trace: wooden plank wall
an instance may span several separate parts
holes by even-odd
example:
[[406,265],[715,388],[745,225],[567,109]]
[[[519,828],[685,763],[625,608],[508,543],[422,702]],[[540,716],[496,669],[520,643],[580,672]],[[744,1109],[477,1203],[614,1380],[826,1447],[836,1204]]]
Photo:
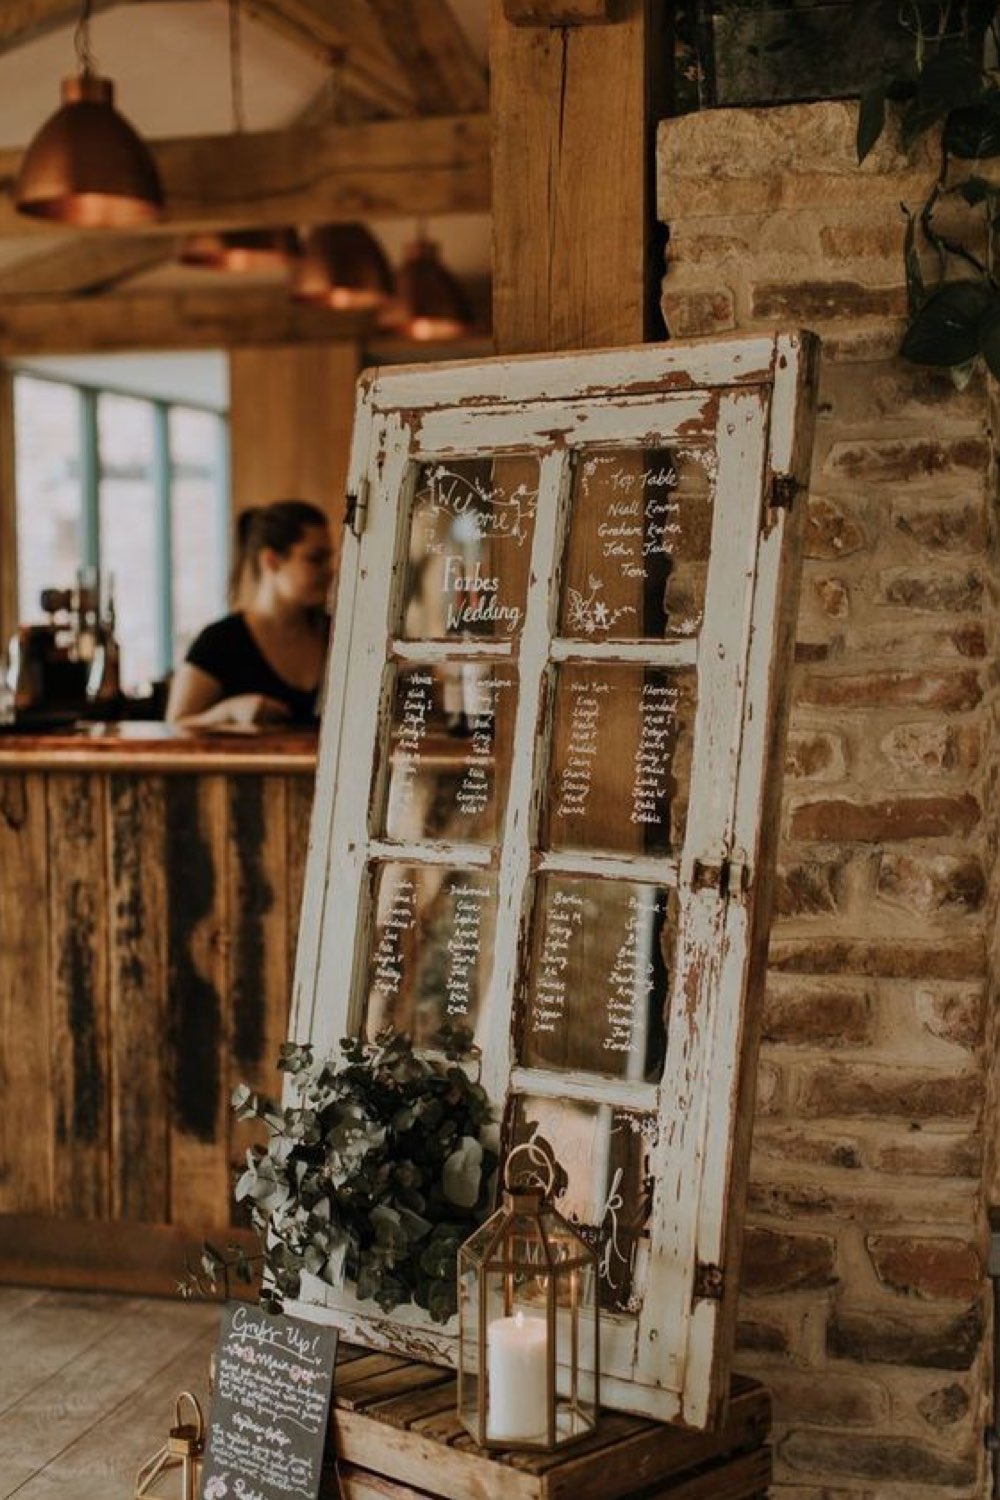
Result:
[[[98,1225],[175,1226],[225,1236],[238,1218],[230,1189],[250,1136],[231,1117],[229,1094],[241,1079],[276,1094],[281,1084],[274,1065],[286,1027],[312,788],[312,775],[0,773],[0,1275],[11,1261],[20,1265],[25,1217],[87,1223],[79,1284],[108,1284]],[[63,1245],[57,1282],[67,1283]]]

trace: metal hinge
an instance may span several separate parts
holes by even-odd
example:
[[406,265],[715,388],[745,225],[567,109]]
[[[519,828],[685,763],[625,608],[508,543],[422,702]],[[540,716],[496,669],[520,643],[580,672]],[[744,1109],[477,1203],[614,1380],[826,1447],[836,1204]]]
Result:
[[733,856],[716,863],[711,863],[699,860],[694,861],[692,875],[692,884],[695,889],[718,889],[723,896],[742,896],[748,891],[751,881],[750,866],[741,858]]
[[792,509],[795,498],[801,486],[798,480],[794,475],[785,473],[774,473],[771,477],[768,500],[769,509],[782,509],[788,511]]
[[355,535],[360,537],[366,528],[368,509],[369,483],[366,477],[361,477],[355,491],[348,491],[346,498],[345,524]]
[[725,1276],[722,1267],[714,1263],[696,1262],[692,1293],[692,1302],[699,1300],[709,1300],[718,1301],[722,1299],[725,1287]]

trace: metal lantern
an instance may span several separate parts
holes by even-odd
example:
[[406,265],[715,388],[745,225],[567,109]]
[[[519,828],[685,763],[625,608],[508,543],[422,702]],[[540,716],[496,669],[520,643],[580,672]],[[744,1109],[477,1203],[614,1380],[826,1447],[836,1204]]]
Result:
[[[460,1329],[458,1416],[478,1444],[486,1448],[554,1450],[587,1436],[596,1427],[599,1405],[599,1356],[598,1253],[550,1203],[554,1177],[550,1161],[535,1144],[515,1148],[508,1157],[502,1207],[463,1244],[458,1253]],[[523,1152],[547,1170],[547,1181],[539,1187],[537,1172],[516,1182],[511,1169]]]
[[[197,1500],[203,1459],[205,1432],[203,1415],[197,1398],[189,1391],[183,1391],[176,1397],[174,1419],[166,1442],[138,1471],[134,1493],[137,1500],[156,1497],[168,1497],[172,1500]],[[187,1403],[191,1420],[183,1421],[183,1409]]]

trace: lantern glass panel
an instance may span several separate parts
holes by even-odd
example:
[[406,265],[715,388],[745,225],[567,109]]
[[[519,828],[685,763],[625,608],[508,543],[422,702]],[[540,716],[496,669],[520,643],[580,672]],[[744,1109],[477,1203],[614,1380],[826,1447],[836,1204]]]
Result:
[[481,1274],[479,1262],[469,1256],[466,1246],[459,1253],[458,1286],[460,1317],[459,1383],[458,1391],[459,1417],[480,1442],[485,1434],[481,1430],[481,1398],[485,1401],[483,1365],[480,1356],[480,1338],[482,1330],[479,1295]]

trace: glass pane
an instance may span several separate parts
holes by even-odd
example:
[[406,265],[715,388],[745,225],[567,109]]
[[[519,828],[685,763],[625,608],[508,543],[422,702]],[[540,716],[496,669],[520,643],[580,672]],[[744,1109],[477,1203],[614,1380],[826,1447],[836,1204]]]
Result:
[[196,633],[209,621],[225,613],[228,560],[227,497],[222,460],[224,423],[216,413],[173,407],[169,413],[169,438],[171,462],[171,511],[172,551],[171,582],[173,613],[172,661],[181,662]]
[[166,581],[161,577],[157,552],[157,527],[154,471],[154,410],[149,401],[102,393],[98,399],[98,437],[101,460],[100,497],[101,564],[105,579],[113,582],[124,687],[133,689],[159,676],[163,666],[158,631],[158,599]]
[[714,451],[702,447],[648,448],[584,454],[574,470],[571,519],[559,627],[562,636],[589,639],[654,638],[689,636],[698,632],[703,614],[712,520]]
[[588,1071],[636,1080],[654,1080],[662,1074],[670,984],[678,923],[676,892],[647,884],[558,875],[541,875],[536,884],[532,947],[520,1057],[529,1066]]
[[401,633],[407,639],[458,638],[509,641],[522,628],[538,489],[538,461],[530,456],[493,458],[424,464],[419,469],[411,517]]
[[509,780],[518,682],[513,667],[465,661],[399,669],[395,680],[390,747],[390,772],[384,827],[387,838],[401,840],[432,839],[493,844],[499,841]]
[[82,561],[82,509],[79,392],[73,387],[20,374],[14,381],[16,452],[17,560],[18,618],[25,622],[43,619],[39,595],[44,588],[71,589]]
[[497,895],[497,879],[492,873],[463,871],[443,866],[417,866],[389,861],[373,869],[374,941],[369,962],[364,1030],[371,1039],[387,1027],[410,1034],[417,1046],[432,1046],[446,1030],[462,1034],[474,1032],[488,992],[492,974]]
[[649,1153],[656,1137],[655,1117],[610,1106],[523,1095],[515,1100],[510,1146],[531,1140],[544,1143],[559,1168],[555,1207],[576,1225],[582,1237],[600,1248],[599,1302],[604,1310],[635,1313],[640,1311],[651,1187]]
[[552,751],[549,767],[543,837],[548,848],[673,855],[683,844],[689,794],[697,680],[695,668],[666,670],[627,665],[599,666],[572,663],[557,670]]

